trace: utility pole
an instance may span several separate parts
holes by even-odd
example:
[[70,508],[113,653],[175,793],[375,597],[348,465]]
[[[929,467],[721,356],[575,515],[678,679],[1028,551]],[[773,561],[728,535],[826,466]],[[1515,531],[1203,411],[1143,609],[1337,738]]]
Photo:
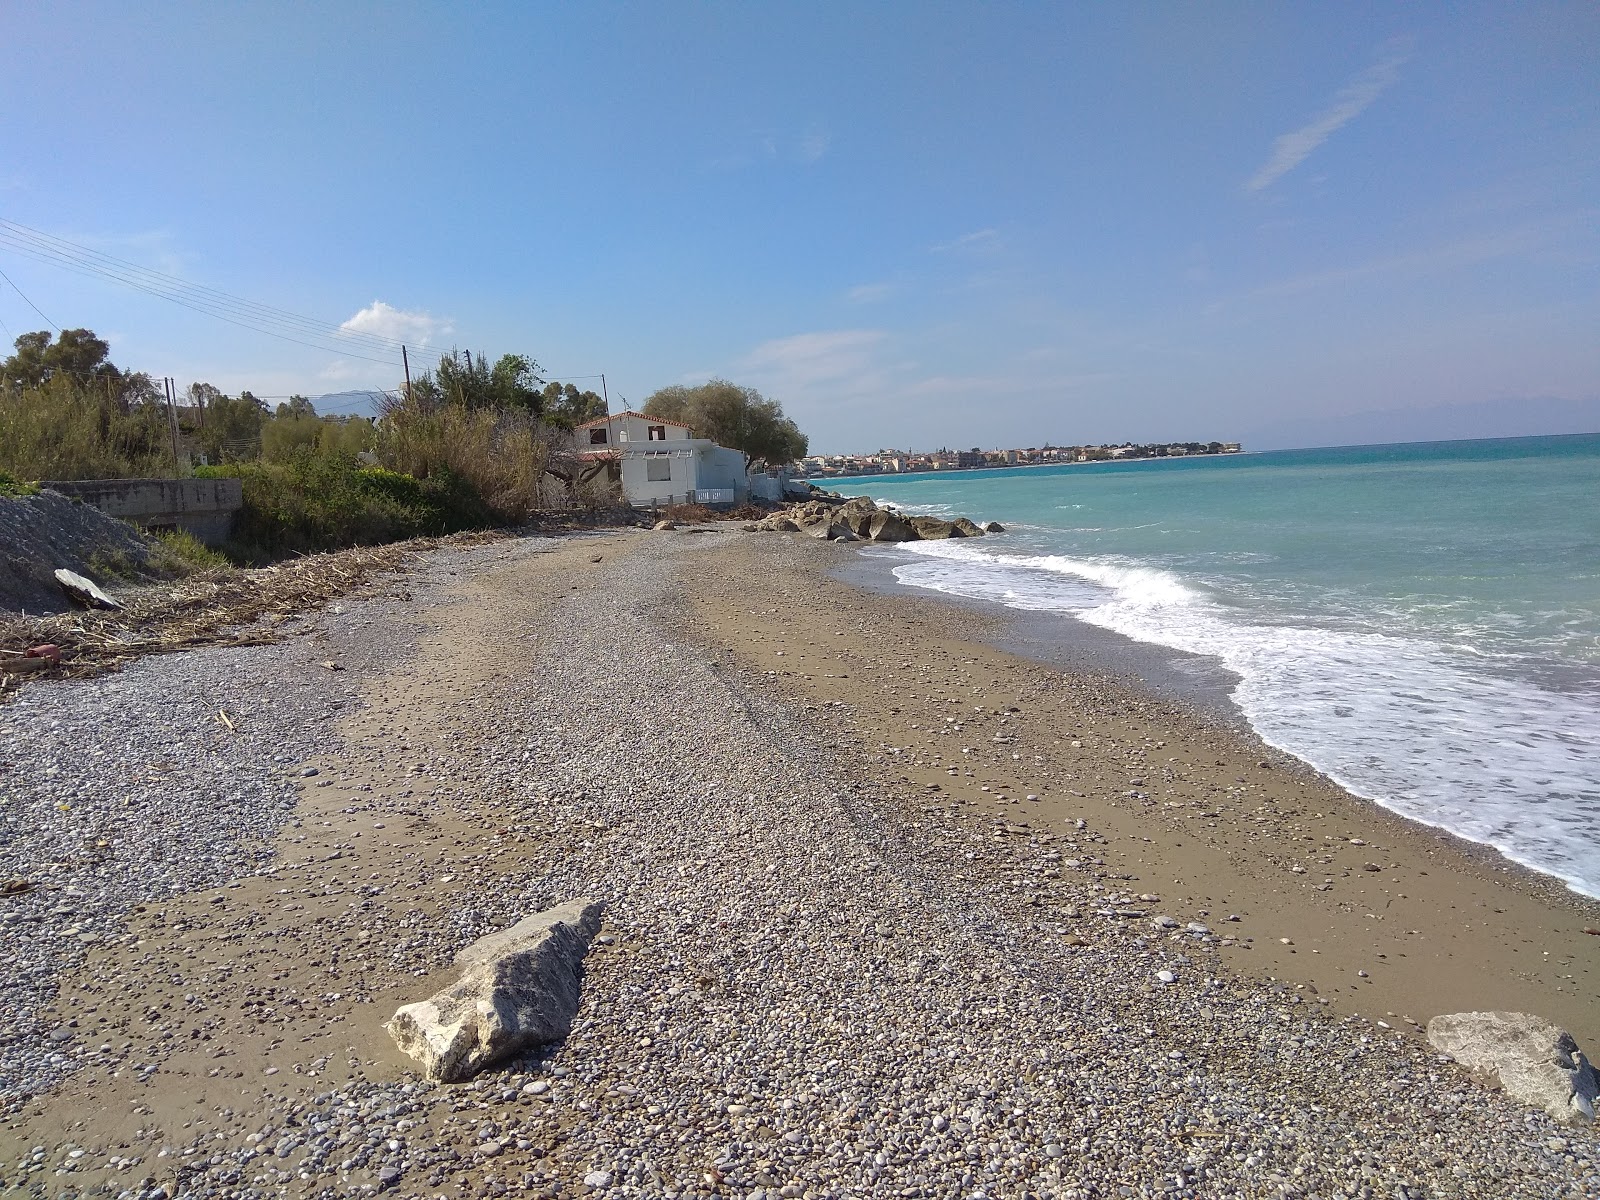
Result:
[[411,380],[406,345],[402,344],[402,355],[405,375],[406,391],[406,400],[408,405],[412,402]]
[[603,399],[605,403],[607,415],[609,415],[609,400],[606,385],[605,373],[601,373]]
[[164,377],[164,385],[167,402],[167,408],[174,459],[174,475],[183,476],[183,467],[180,453],[179,436],[179,428],[175,405],[175,391],[173,380],[169,377]]

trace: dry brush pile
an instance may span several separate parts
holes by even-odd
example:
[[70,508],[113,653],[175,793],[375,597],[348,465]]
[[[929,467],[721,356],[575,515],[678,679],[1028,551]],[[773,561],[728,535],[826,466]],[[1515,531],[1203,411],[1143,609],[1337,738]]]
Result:
[[283,620],[316,608],[367,583],[371,577],[401,570],[418,554],[444,546],[464,546],[511,536],[499,531],[472,531],[439,538],[424,538],[308,556],[246,571],[228,568],[201,572],[175,583],[156,584],[126,590],[117,597],[122,609],[88,609],[37,617],[0,614],[0,694],[15,687],[20,664],[39,646],[55,647],[60,656],[45,654],[49,665],[28,672],[56,677],[86,677],[117,669],[134,658],[200,646],[261,645],[281,640]]

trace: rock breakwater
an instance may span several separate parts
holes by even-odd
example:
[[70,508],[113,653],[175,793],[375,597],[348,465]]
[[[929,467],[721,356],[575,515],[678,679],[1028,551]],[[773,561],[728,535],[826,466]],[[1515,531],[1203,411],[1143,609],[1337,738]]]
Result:
[[987,533],[1004,532],[998,523],[981,526],[964,516],[949,520],[929,515],[906,514],[892,506],[878,504],[868,496],[846,498],[833,493],[816,492],[813,498],[767,518],[744,526],[747,532],[802,532],[821,539],[842,541],[861,540],[896,543],[914,541],[983,536]]

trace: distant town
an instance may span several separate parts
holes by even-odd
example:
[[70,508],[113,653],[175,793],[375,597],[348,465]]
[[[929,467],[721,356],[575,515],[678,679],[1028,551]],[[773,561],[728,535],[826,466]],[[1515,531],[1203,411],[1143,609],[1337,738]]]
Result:
[[982,469],[1107,461],[1199,456],[1240,453],[1241,443],[1212,441],[1207,443],[1194,442],[1146,444],[1052,446],[988,450],[938,450],[918,452],[885,449],[868,455],[815,455],[804,458],[798,464],[803,474],[809,478]]

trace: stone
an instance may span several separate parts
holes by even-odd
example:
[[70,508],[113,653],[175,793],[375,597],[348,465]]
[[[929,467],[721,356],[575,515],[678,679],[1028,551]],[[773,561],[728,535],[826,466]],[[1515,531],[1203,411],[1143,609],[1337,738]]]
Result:
[[604,1188],[610,1186],[612,1179],[611,1173],[601,1170],[596,1170],[586,1174],[583,1181],[586,1186],[593,1188]]
[[1000,533],[1005,532],[1005,528],[1001,523],[994,521],[990,521],[983,526],[985,533]]
[[843,522],[828,517],[804,528],[805,533],[820,540],[851,541],[858,540],[856,534]]
[[984,529],[966,517],[958,517],[952,523],[955,529],[959,530],[961,536],[970,537],[984,536]]
[[918,515],[910,518],[910,523],[922,540],[940,540],[964,536],[953,523],[935,517]]
[[63,568],[54,570],[54,578],[65,593],[74,601],[87,607],[114,610],[121,610],[123,605],[109,596],[88,578],[69,570]]
[[837,519],[847,526],[857,537],[864,538],[868,537],[872,520],[878,510],[877,505],[867,496],[851,498],[837,512]]
[[519,921],[515,926],[474,941],[454,957],[462,973],[457,982],[427,1000],[400,1007],[386,1027],[402,1050],[416,1060],[426,1077],[441,1082],[460,1082],[502,1059],[524,1049],[566,1037],[578,1004],[582,959],[600,926],[602,906],[594,900],[576,899]]
[[1496,1011],[1458,1013],[1438,1016],[1429,1021],[1425,1032],[1429,1043],[1469,1069],[1494,1078],[1507,1094],[1529,1105],[1544,1109],[1552,1118],[1569,1124],[1593,1120],[1600,1079],[1570,1034],[1554,1024],[1531,1014]]
[[881,509],[873,513],[868,522],[865,536],[874,542],[904,542],[918,539],[919,535],[911,523],[897,513]]
[[678,522],[668,519],[658,520],[651,528],[655,531],[668,531],[675,530],[679,527]]

